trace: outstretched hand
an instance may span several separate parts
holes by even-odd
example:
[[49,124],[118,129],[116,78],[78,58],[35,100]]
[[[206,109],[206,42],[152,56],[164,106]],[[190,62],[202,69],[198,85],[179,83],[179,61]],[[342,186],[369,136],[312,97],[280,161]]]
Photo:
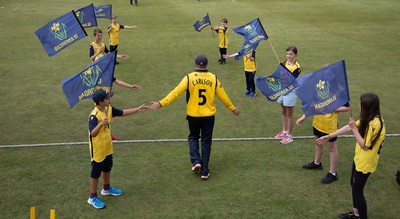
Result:
[[330,137],[329,135],[324,135],[326,136],[323,136],[317,139],[316,142],[317,145],[322,145],[331,138]]
[[130,57],[128,55],[122,54],[121,55],[117,55],[117,57],[122,59],[125,60],[126,60]]
[[152,102],[151,107],[153,110],[156,110],[161,107],[161,104],[158,102]]
[[137,108],[138,110],[138,112],[145,112],[151,108],[151,107],[144,104],[143,104]]
[[240,111],[238,107],[236,108],[232,111],[236,116],[238,116],[240,115]]
[[134,90],[139,90],[142,88],[138,85],[135,84],[130,87]]

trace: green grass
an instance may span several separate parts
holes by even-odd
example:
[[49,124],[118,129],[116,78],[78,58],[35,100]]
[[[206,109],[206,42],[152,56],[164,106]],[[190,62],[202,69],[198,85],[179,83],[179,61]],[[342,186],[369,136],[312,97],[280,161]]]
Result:
[[[235,105],[240,106],[241,116],[235,117],[217,101],[218,112],[214,134],[214,138],[272,137],[281,129],[280,110],[276,103],[267,103],[261,95],[252,100],[241,96],[244,90],[243,62],[230,59],[227,65],[218,65],[218,40],[206,29],[199,33],[193,30],[192,24],[208,12],[215,26],[223,16],[229,19],[229,53],[238,52],[244,39],[231,29],[259,17],[280,59],[284,59],[284,51],[290,44],[299,48],[299,60],[304,74],[318,69],[329,63],[345,59],[354,115],[359,115],[358,100],[361,93],[368,91],[376,92],[380,96],[382,113],[386,123],[387,133],[399,133],[396,104],[399,100],[397,73],[400,47],[399,42],[400,2],[393,0],[320,1],[236,0],[203,1],[199,4],[194,0],[157,1],[153,0],[140,1],[140,7],[131,7],[126,0],[112,1],[114,14],[119,16],[120,24],[141,26],[139,30],[121,30],[119,53],[128,54],[131,58],[117,66],[115,74],[118,79],[143,86],[138,92],[114,86],[113,105],[123,109],[162,99],[181,79],[185,74],[193,70],[193,61],[196,55],[203,53],[209,58],[209,70],[217,74]],[[329,186],[322,185],[319,181],[325,174],[328,162],[327,150],[324,155],[325,172],[302,171],[301,165],[312,160],[314,152],[312,140],[297,140],[285,146],[269,141],[214,142],[211,163],[212,176],[208,182],[202,182],[190,173],[187,143],[115,144],[115,163],[112,179],[114,185],[123,188],[126,194],[120,197],[104,199],[108,207],[98,212],[86,203],[90,165],[87,146],[20,148],[0,149],[0,162],[3,172],[1,179],[0,210],[3,218],[25,218],[29,213],[29,207],[36,206],[39,218],[47,217],[51,208],[56,209],[57,217],[64,218],[334,218],[341,212],[351,208],[351,192],[348,180],[355,143],[353,139],[340,139],[339,143],[340,161],[338,169],[340,180]],[[87,117],[94,104],[89,100],[80,102],[71,111],[61,88],[61,80],[79,72],[89,64],[88,47],[94,28],[87,29],[89,37],[81,40],[52,57],[48,57],[34,33],[39,27],[71,10],[88,5],[92,1],[20,1],[2,0],[0,4],[1,36],[0,55],[0,107],[2,118],[0,145],[7,145],[87,141]],[[155,112],[149,112],[122,118],[113,120],[113,133],[123,140],[158,139],[185,139],[188,134],[183,96],[174,103]],[[396,218],[400,213],[399,187],[394,180],[395,171],[399,168],[399,149],[398,137],[389,137],[386,141],[378,169],[370,178],[365,190],[371,218]],[[257,50],[257,75],[268,75],[277,67],[277,61],[268,42],[262,42]],[[311,135],[311,118],[300,127],[295,127],[294,136]],[[108,19],[99,19],[99,28],[106,30]],[[341,114],[339,126],[346,125],[348,114]],[[302,114],[298,103],[295,112],[296,119]],[[95,5],[108,4],[110,1],[96,1]],[[109,43],[106,34],[102,41]]]

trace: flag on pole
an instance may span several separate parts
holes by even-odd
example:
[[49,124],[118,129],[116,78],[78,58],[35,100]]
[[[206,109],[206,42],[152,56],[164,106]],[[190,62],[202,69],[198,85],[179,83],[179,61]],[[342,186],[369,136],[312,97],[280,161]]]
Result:
[[115,61],[116,57],[116,53],[115,51],[106,55],[92,63],[82,71],[76,75],[61,81],[63,86],[62,87],[71,109],[75,105],[80,101],[89,98],[91,98],[96,89],[100,87],[106,90],[110,91],[112,86],[114,74]]
[[265,76],[258,76],[256,81],[256,85],[265,96],[266,96],[268,101],[275,102],[279,97],[284,95],[292,91],[299,86],[297,82],[295,77],[282,65],[278,65],[278,66],[274,73],[267,77]]
[[234,56],[235,61],[239,60],[240,59],[252,51],[256,49],[259,43],[260,42],[257,42],[253,44],[252,44],[247,41],[246,40],[242,46],[241,50],[238,52],[236,56]]
[[268,37],[258,17],[256,19],[246,24],[239,27],[233,29],[233,31],[243,36],[244,36],[246,42],[253,44],[260,42],[262,40],[266,40],[269,38]]
[[96,18],[106,18],[111,19],[112,17],[112,5],[110,4],[106,5],[96,6],[94,6]]
[[300,85],[296,92],[297,96],[301,99],[302,103],[301,108],[306,116],[322,115],[334,112],[338,108],[350,101],[345,63],[343,59],[341,61],[305,75],[298,77],[297,80]]
[[47,53],[50,57],[54,55],[82,38],[86,37],[87,35],[86,31],[83,28],[77,18],[74,11],[72,11],[54,20],[42,27],[35,31],[36,36],[38,37],[43,47]]
[[207,14],[207,15],[200,20],[196,21],[193,26],[194,26],[194,29],[199,32],[204,28],[211,25],[211,23],[208,13]]
[[97,21],[93,4],[91,4],[87,6],[79,9],[75,11],[75,13],[79,21],[84,28],[92,27],[93,26],[97,26]]

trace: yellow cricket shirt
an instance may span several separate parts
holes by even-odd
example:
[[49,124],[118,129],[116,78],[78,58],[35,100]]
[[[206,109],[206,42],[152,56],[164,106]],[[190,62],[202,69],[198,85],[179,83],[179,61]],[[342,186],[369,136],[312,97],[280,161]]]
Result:
[[219,37],[219,48],[228,48],[228,28],[226,27],[220,26],[218,32],[217,30]]
[[119,33],[120,29],[123,29],[123,26],[119,24],[118,23],[114,25],[114,24],[111,23],[110,26],[110,31],[108,31],[109,37],[109,44],[113,46],[118,45],[119,43]]
[[105,52],[106,50],[105,44],[102,42],[101,41],[101,45],[96,44],[98,43],[92,42],[91,45],[94,51],[94,54],[99,53],[97,52],[102,51],[99,56],[98,55],[95,59],[95,61],[102,57],[107,53]]
[[194,117],[203,117],[212,116],[216,114],[216,107],[214,102],[215,94],[227,108],[232,111],[236,108],[235,107],[227,95],[221,84],[217,78],[214,74],[205,70],[197,70],[184,77],[181,81],[165,98],[160,101],[161,106],[166,106],[178,98],[183,92],[187,91],[187,115]]
[[253,59],[247,57],[247,55],[243,57],[244,63],[244,71],[251,72],[255,72],[256,70],[255,51],[254,53],[254,50],[251,54],[251,56]]
[[[363,150],[358,143],[356,143],[354,160],[356,168],[356,170],[365,174],[369,172],[371,173],[375,171],[379,160],[380,154],[380,150],[384,141],[386,132],[384,124],[382,124],[380,122],[378,117],[376,117],[370,121],[368,129],[364,137],[364,146],[368,147],[368,150]],[[382,131],[378,137],[377,135],[381,127],[383,125]],[[377,137],[378,139],[373,146],[372,141]],[[357,127],[361,124],[359,119],[356,123]]]
[[[107,156],[112,154],[113,152],[113,145],[111,137],[111,131],[112,109],[110,105],[108,112],[107,121],[108,119],[109,125],[107,126],[103,126],[96,137],[91,136],[90,131],[89,132],[89,149],[91,160],[92,161],[98,162],[102,162],[105,158]],[[106,115],[105,113],[101,111],[96,107],[95,107],[93,111],[90,113],[89,120],[96,119],[99,124]]]

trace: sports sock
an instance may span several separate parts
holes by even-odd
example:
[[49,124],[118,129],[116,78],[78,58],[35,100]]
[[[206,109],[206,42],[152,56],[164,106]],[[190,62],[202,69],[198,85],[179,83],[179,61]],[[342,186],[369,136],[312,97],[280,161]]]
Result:
[[110,188],[110,184],[104,184],[103,190],[104,189],[105,190],[109,190]]
[[90,198],[92,198],[97,197],[97,193],[90,193]]

